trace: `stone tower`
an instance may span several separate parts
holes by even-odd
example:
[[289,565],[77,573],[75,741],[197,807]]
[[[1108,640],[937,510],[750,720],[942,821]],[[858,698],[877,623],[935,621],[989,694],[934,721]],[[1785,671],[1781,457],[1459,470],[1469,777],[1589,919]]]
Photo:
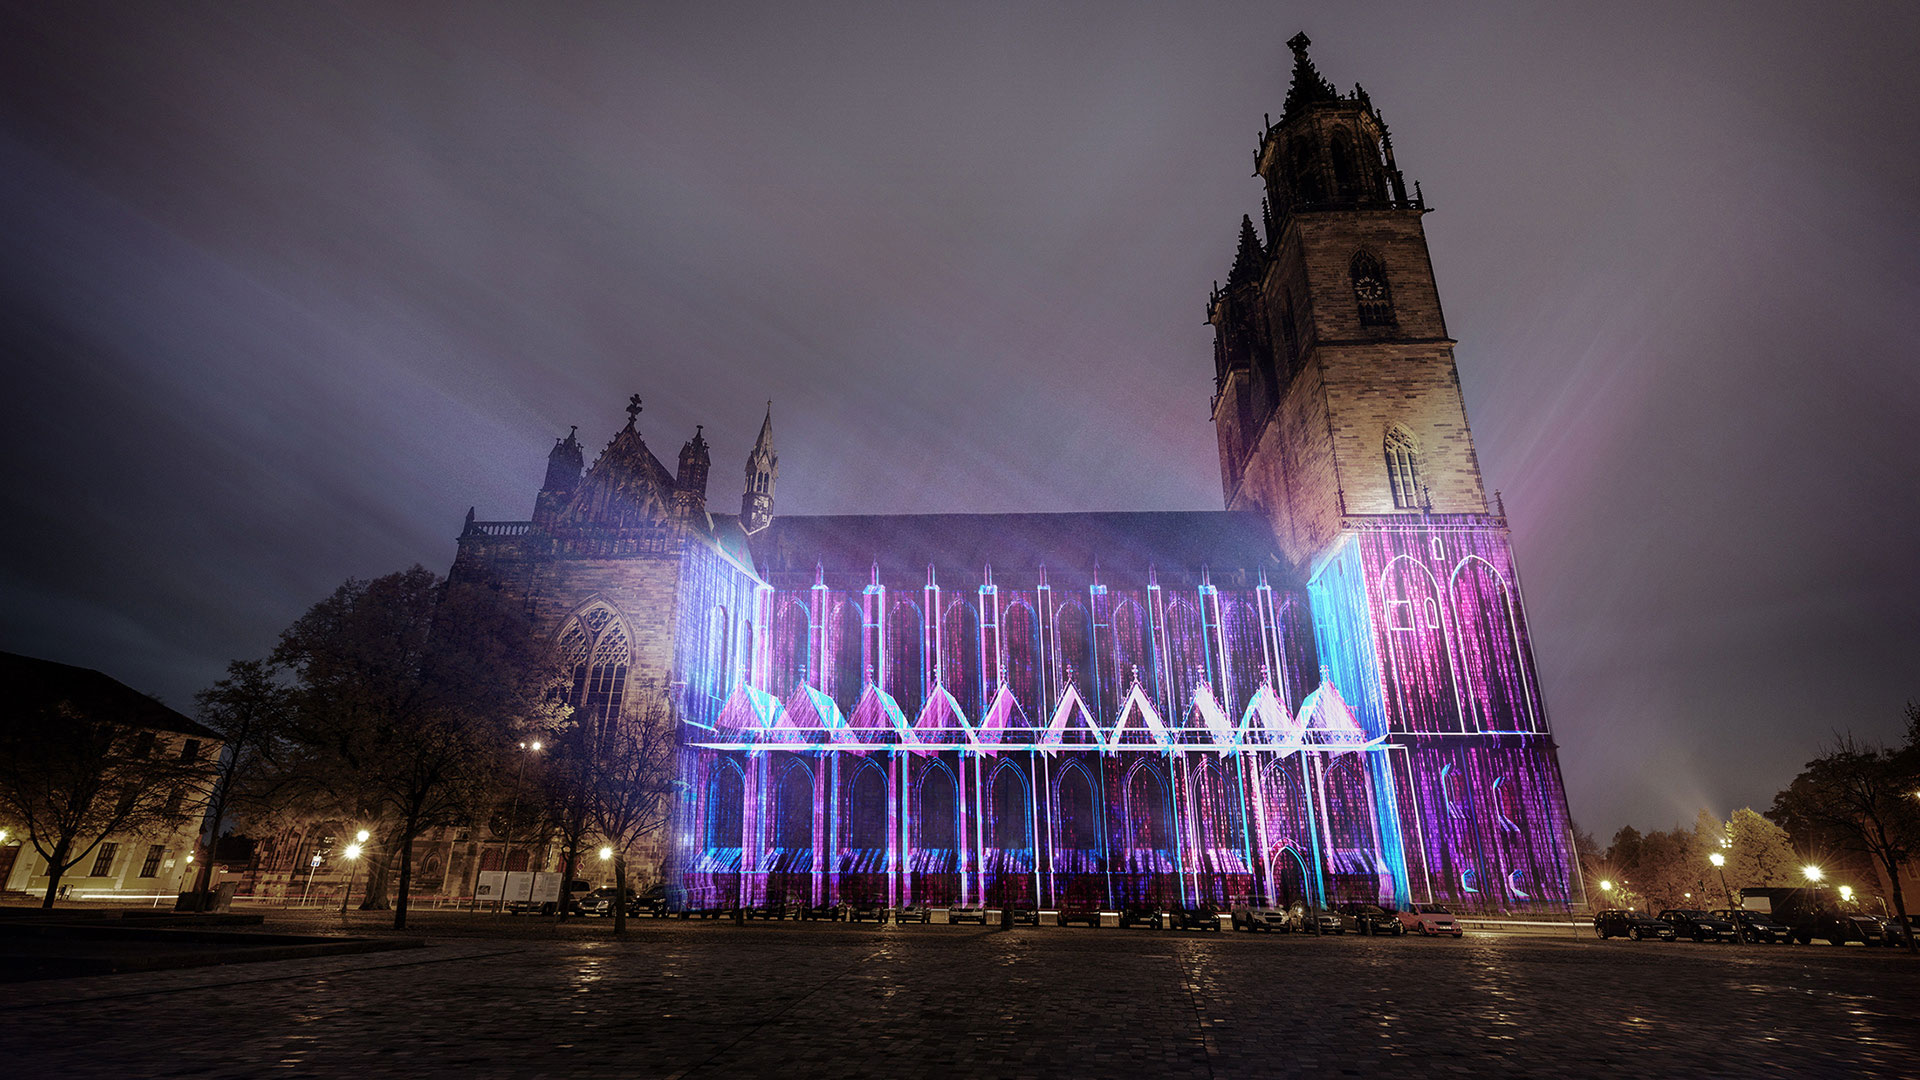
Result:
[[545,481],[537,496],[533,519],[540,522],[552,522],[572,496],[579,484],[584,466],[583,451],[577,439],[577,426],[563,439],[558,439],[550,452]]
[[1395,161],[1390,132],[1361,87],[1343,96],[1320,75],[1307,54],[1304,33],[1289,41],[1295,63],[1281,118],[1264,129],[1254,163],[1265,188],[1264,242],[1244,217],[1232,270],[1210,298],[1208,316],[1216,331],[1216,392],[1213,405],[1227,507],[1259,511],[1270,519],[1285,555],[1304,571],[1335,541],[1347,514],[1484,513],[1488,511],[1421,222],[1427,209],[1417,190],[1411,198]]
[[750,534],[763,530],[772,522],[775,485],[778,477],[778,459],[774,452],[769,401],[766,416],[754,447],[746,463],[745,482],[740,519],[743,530]]
[[705,513],[708,478],[710,466],[709,448],[703,437],[703,426],[697,426],[695,435],[685,444],[680,452],[673,496],[675,518],[688,520]]

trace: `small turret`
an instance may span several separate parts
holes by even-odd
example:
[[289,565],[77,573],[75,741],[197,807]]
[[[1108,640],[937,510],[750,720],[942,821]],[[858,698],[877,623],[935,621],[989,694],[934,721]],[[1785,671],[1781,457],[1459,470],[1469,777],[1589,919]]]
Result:
[[708,446],[702,435],[703,425],[698,425],[694,436],[684,445],[680,453],[673,498],[675,517],[688,521],[705,513],[710,459]]
[[745,473],[746,481],[742,502],[741,527],[748,533],[756,533],[766,528],[773,521],[773,501],[778,472],[777,457],[774,452],[771,425],[771,403],[769,401],[765,420],[755,445],[747,461]]
[[571,496],[579,484],[584,466],[584,455],[576,437],[577,426],[573,426],[564,439],[558,439],[550,452],[545,480],[537,498],[533,517],[536,522],[550,522]]

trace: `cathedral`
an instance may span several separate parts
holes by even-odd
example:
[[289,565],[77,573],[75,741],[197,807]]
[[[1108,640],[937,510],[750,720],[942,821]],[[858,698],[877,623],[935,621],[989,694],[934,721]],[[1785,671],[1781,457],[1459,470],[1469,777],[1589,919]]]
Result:
[[675,816],[644,876],[677,882],[695,909],[786,903],[1053,907],[1444,903],[1469,912],[1557,911],[1582,902],[1560,772],[1540,690],[1504,510],[1482,482],[1424,238],[1424,199],[1397,169],[1390,133],[1363,89],[1341,94],[1316,69],[1297,35],[1286,103],[1256,150],[1262,214],[1243,218],[1230,270],[1209,295],[1223,510],[1180,512],[792,516],[775,513],[779,467],[770,406],[746,465],[739,511],[708,507],[709,448],[697,429],[670,472],[640,435],[640,400],[589,467],[575,433],[556,443],[530,521],[466,520],[451,578],[492,583],[522,597],[573,665],[572,702],[586,723],[601,724],[645,695],[665,696],[678,729]]

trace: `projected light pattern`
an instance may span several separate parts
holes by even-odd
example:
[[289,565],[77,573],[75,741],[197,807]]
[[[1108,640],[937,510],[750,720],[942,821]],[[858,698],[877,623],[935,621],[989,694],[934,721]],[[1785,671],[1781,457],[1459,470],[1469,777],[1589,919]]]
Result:
[[706,618],[682,618],[678,655],[687,735],[677,833],[677,868],[694,907],[795,903],[1159,906],[1436,901],[1508,911],[1565,904],[1572,876],[1557,768],[1544,736],[1503,532],[1485,524],[1403,518],[1359,529],[1310,584],[1314,619],[1301,595],[1270,586],[1263,573],[1020,575],[928,569],[924,579],[903,584],[874,570],[852,583],[817,568],[809,580],[763,584],[724,559],[682,567],[681,594],[703,599]]

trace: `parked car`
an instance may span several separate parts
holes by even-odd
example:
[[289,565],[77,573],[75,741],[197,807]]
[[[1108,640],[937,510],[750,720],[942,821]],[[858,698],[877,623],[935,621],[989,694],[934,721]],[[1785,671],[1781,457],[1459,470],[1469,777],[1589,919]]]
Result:
[[1161,908],[1154,903],[1122,905],[1119,915],[1118,924],[1121,928],[1129,928],[1135,926],[1144,926],[1157,930],[1163,926],[1163,914]]
[[1765,913],[1740,909],[1719,909],[1709,912],[1714,918],[1736,923],[1741,929],[1749,943],[1790,943],[1792,939],[1792,929],[1784,924],[1774,921]]
[[1414,904],[1410,909],[1396,913],[1399,921],[1405,929],[1427,936],[1448,935],[1458,938],[1463,937],[1463,930],[1451,911],[1446,906],[1435,904]]
[[1101,905],[1095,900],[1085,897],[1073,896],[1061,901],[1056,911],[1057,925],[1064,927],[1076,922],[1083,923],[1093,928],[1099,928],[1101,924]]
[[1337,912],[1329,909],[1323,909],[1314,914],[1309,914],[1307,925],[1322,934],[1344,934],[1347,928],[1346,923]]
[[1675,931],[1673,925],[1640,912],[1622,909],[1607,909],[1596,914],[1593,918],[1597,936],[1604,939],[1618,936],[1636,940],[1650,939],[1674,941]]
[[663,918],[673,913],[685,913],[688,908],[685,891],[679,887],[662,884],[656,884],[641,892],[637,898],[637,908],[656,918]]
[[1176,907],[1171,910],[1170,917],[1172,928],[1208,931],[1220,931],[1219,912],[1209,904],[1196,908]]
[[1230,920],[1234,930],[1252,932],[1291,932],[1294,928],[1293,916],[1285,910],[1261,907],[1241,906],[1231,909]]
[[1877,919],[1870,916],[1845,914],[1834,908],[1832,890],[1812,887],[1790,888],[1748,888],[1740,890],[1743,908],[1765,912],[1775,921],[1791,927],[1794,941],[1807,945],[1817,938],[1838,946],[1857,939],[1870,944],[1882,944],[1885,934]]
[[1399,936],[1407,931],[1395,912],[1389,912],[1377,905],[1361,903],[1343,904],[1338,910],[1357,933],[1364,935],[1384,935]]
[[1737,934],[1734,924],[1730,921],[1711,916],[1706,911],[1697,909],[1667,909],[1660,913],[1659,918],[1673,926],[1677,937],[1685,937],[1697,942],[1733,942],[1737,940]]
[[[613,886],[603,886],[588,893],[578,901],[578,910],[581,915],[610,917],[615,914],[616,898],[622,891]],[[637,915],[641,909],[640,898],[630,890],[625,890],[625,901],[626,911],[629,916]]]

